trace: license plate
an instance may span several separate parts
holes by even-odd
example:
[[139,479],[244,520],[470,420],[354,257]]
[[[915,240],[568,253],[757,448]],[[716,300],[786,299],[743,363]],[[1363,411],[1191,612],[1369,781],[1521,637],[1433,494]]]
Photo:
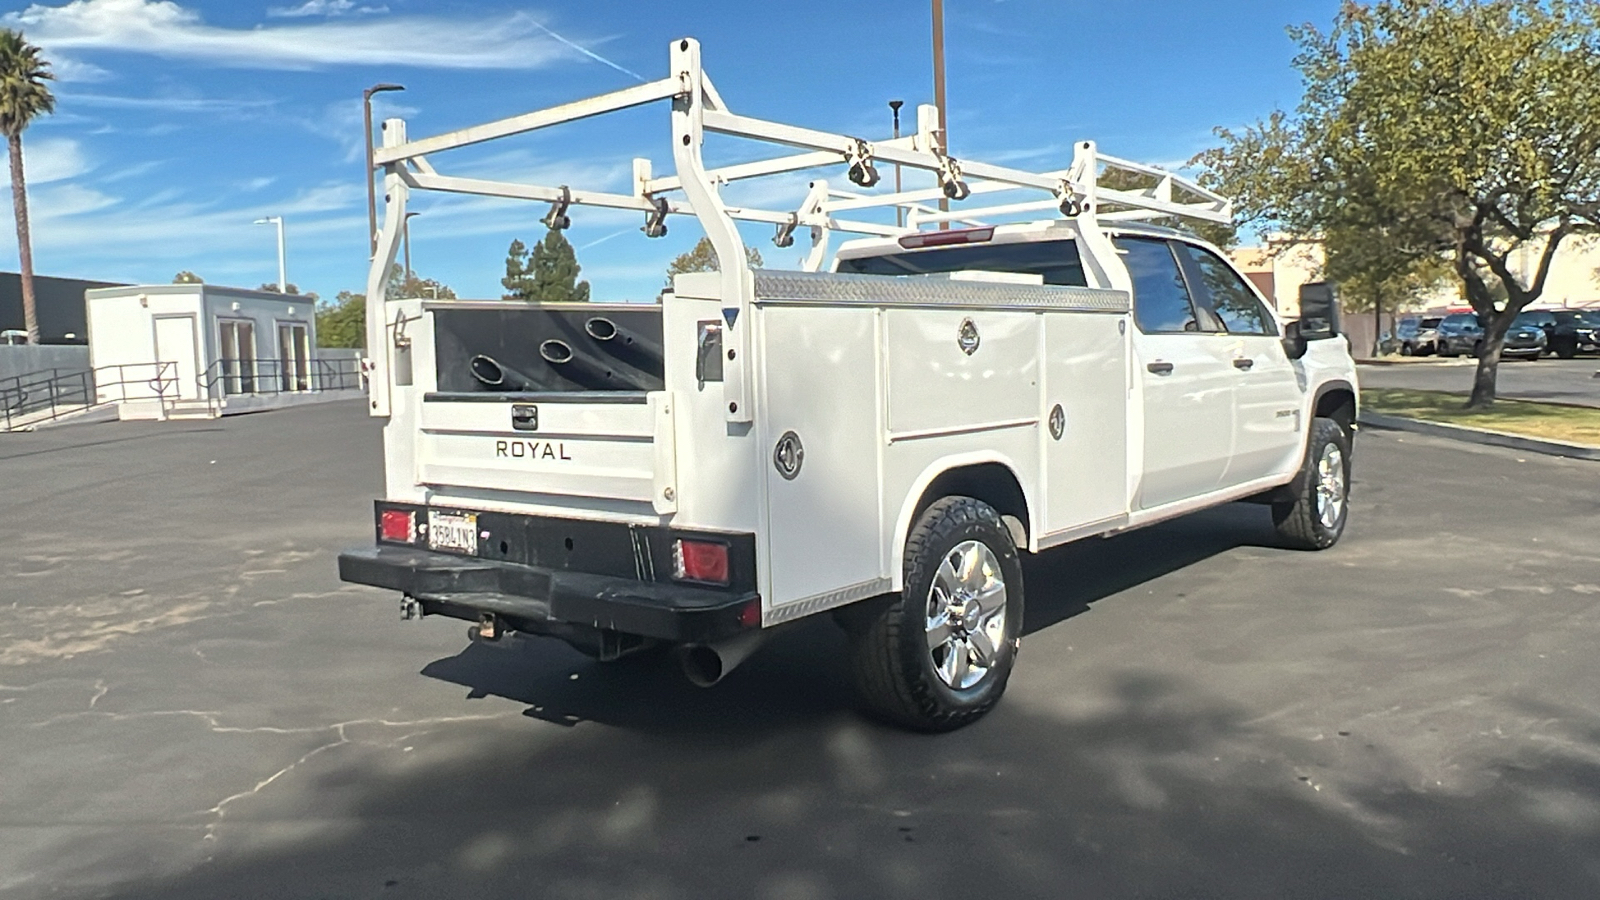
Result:
[[446,513],[429,509],[428,518],[428,541],[430,549],[476,555],[478,550],[478,538],[477,515],[472,513]]

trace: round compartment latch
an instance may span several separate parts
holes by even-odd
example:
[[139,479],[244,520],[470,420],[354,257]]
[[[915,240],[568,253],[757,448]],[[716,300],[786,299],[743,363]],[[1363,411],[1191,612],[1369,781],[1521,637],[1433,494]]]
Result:
[[971,356],[977,351],[980,345],[980,336],[976,325],[971,318],[967,318],[962,321],[958,331],[958,344],[960,348],[966,355]]
[[773,462],[780,475],[787,480],[795,480],[803,466],[804,450],[800,437],[793,431],[788,431],[778,441],[773,452]]
[[1048,421],[1049,431],[1053,439],[1059,441],[1063,437],[1066,424],[1066,418],[1063,406],[1057,403],[1049,414]]

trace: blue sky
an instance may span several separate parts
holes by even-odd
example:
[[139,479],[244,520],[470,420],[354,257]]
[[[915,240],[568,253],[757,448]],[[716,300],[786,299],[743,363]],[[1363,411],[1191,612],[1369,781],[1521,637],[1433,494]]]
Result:
[[[276,278],[275,236],[252,220],[279,214],[287,220],[289,280],[324,297],[364,286],[366,258],[360,93],[378,80],[404,83],[405,93],[379,95],[378,116],[401,115],[417,138],[666,76],[669,41],[699,37],[708,71],[735,112],[872,138],[888,136],[890,99],[932,102],[928,4],[923,0],[765,4],[727,0],[555,0],[538,5],[410,0],[75,0],[32,4],[0,3],[0,24],[21,29],[55,63],[57,110],[25,133],[37,272],[53,275],[162,284],[186,268],[215,283],[253,287]],[[1151,0],[946,0],[951,149],[954,154],[1041,170],[1066,166],[1071,142],[1092,137],[1110,154],[1175,166],[1210,144],[1212,127],[1246,123],[1300,98],[1286,24],[1330,21],[1337,0],[1170,2]],[[671,171],[666,108],[657,107],[439,155],[431,161],[447,173],[627,191],[633,156],[652,157],[658,174]],[[414,268],[470,297],[498,296],[509,240],[541,238],[542,205],[418,193],[412,229]],[[674,218],[670,235],[654,242],[639,234],[636,214],[579,209],[570,235],[597,300],[653,298],[667,262],[700,236],[692,220]],[[802,179],[746,188],[775,209],[799,205]],[[765,230],[748,235],[773,266],[794,266],[799,252],[773,249]],[[15,242],[0,237],[0,268],[15,270]]]

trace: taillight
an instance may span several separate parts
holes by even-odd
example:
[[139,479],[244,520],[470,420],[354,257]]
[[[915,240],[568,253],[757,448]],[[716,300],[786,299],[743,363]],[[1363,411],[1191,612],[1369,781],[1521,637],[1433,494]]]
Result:
[[388,542],[411,544],[416,541],[416,529],[415,512],[411,510],[393,509],[385,509],[380,512],[379,525],[380,540]]
[[730,584],[728,546],[722,543],[684,539],[676,539],[673,544],[674,579],[721,585]]

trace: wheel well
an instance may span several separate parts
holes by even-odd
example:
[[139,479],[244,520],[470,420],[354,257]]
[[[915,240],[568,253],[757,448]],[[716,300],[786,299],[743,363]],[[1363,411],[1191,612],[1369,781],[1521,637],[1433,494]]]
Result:
[[1352,390],[1341,388],[1329,391],[1318,398],[1314,412],[1315,417],[1329,418],[1339,423],[1347,434],[1351,432],[1357,415],[1357,402]]
[[1027,538],[1031,528],[1026,497],[1016,477],[1008,467],[999,463],[983,463],[944,471],[931,482],[920,497],[911,519],[914,524],[931,504],[945,496],[967,496],[984,502],[992,507],[1003,517],[1013,518],[1021,524],[1022,538],[1016,542],[1019,549],[1026,550]]

